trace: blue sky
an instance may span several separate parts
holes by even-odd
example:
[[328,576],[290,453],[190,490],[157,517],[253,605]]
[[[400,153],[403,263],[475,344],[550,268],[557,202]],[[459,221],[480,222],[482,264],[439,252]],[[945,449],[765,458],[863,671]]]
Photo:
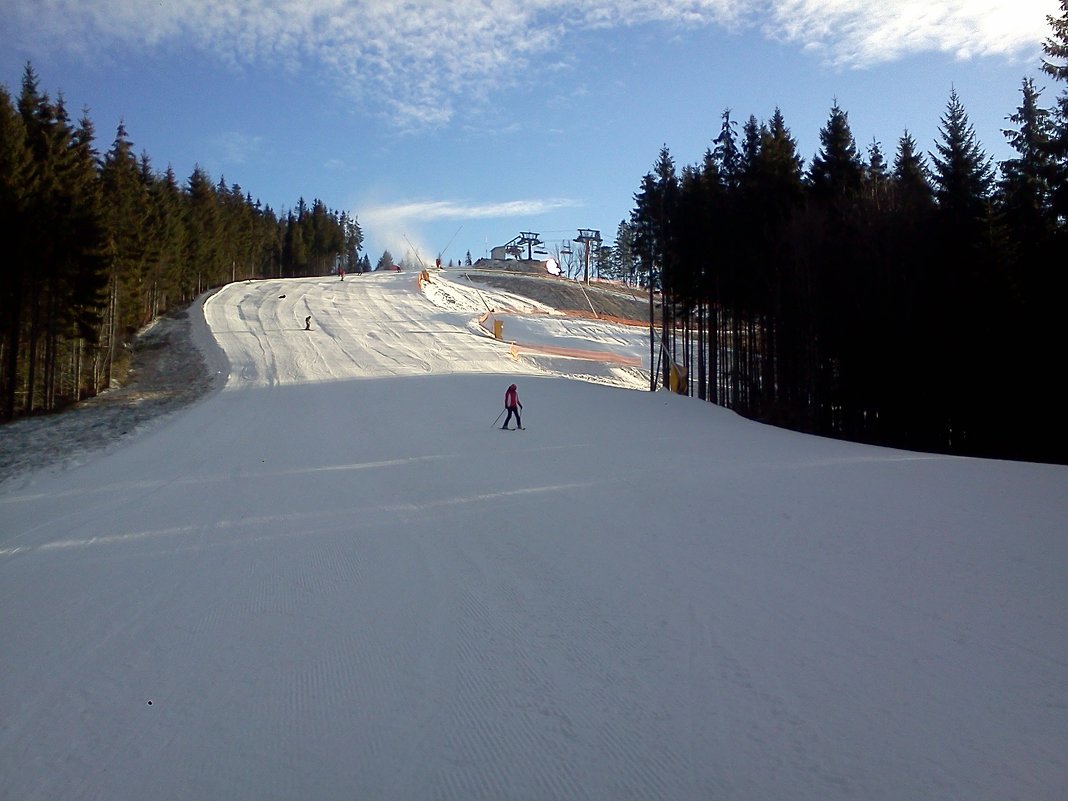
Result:
[[522,231],[540,232],[550,249],[590,227],[610,241],[633,206],[633,194],[666,143],[678,165],[698,162],[717,133],[725,107],[741,122],[751,114],[766,120],[778,105],[808,164],[835,99],[846,112],[861,150],[878,139],[889,158],[906,127],[925,151],[933,150],[949,93],[955,87],[987,152],[999,160],[1010,156],[1000,129],[1019,103],[1022,78],[1036,76],[1047,106],[1061,89],[1039,73],[1041,43],[1049,31],[1045,15],[1060,13],[1058,0],[761,0],[617,0],[452,0],[448,2],[307,0],[1,0],[0,80],[17,94],[25,61],[32,61],[45,92],[62,92],[73,115],[88,106],[102,152],[107,150],[122,119],[138,151],[146,150],[160,172],[170,164],[183,181],[197,164],[278,210],[292,208],[300,196],[357,214],[372,263],[387,247],[398,259],[413,250],[424,259],[478,257]]

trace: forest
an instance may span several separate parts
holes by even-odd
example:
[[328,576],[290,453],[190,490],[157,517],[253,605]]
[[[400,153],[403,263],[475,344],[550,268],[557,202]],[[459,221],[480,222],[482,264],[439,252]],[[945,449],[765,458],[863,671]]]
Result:
[[[739,128],[729,109],[701,162],[678,169],[666,145],[641,183],[630,219],[622,221],[607,261],[619,276],[633,275],[649,285],[652,330],[654,288],[663,292],[652,384],[674,382],[681,390],[752,418],[814,434],[922,451],[1068,463],[1068,437],[1060,389],[1065,363],[1065,303],[1068,279],[1068,88],[1063,89],[1051,109],[1042,105],[1042,91],[1032,79],[1023,79],[1019,106],[1006,116],[1005,136],[1016,156],[996,165],[981,149],[961,98],[951,90],[934,149],[926,158],[906,130],[890,160],[876,141],[862,155],[850,131],[847,112],[835,104],[820,134],[820,148],[806,169],[784,117],[777,109],[768,122],[749,117]],[[1062,0],[1063,16],[1048,18],[1052,32],[1043,47],[1042,71],[1056,82],[1068,82],[1068,0]]]
[[[651,388],[662,382],[755,419],[813,434],[923,451],[1068,463],[1068,430],[1058,402],[1066,339],[1062,311],[1068,280],[1068,0],[1061,0],[1062,15],[1051,18],[1040,69],[1061,89],[1051,106],[1033,79],[1022,80],[1019,106],[1006,115],[1005,137],[1015,156],[998,164],[981,149],[962,99],[951,89],[934,150],[925,154],[906,130],[888,155],[877,141],[858,149],[845,110],[835,104],[819,134],[820,148],[807,166],[781,112],[740,122],[727,109],[700,162],[678,168],[666,145],[640,184],[630,217],[619,224],[614,246],[595,253],[601,273],[643,282],[650,290]],[[8,255],[0,262],[0,421],[57,409],[100,392],[124,376],[135,332],[160,315],[181,308],[206,289],[233,280],[371,270],[358,220],[317,200],[277,213],[238,185],[214,180],[198,165],[183,182],[170,167],[159,173],[147,153],[137,154],[122,121],[109,148],[101,155],[88,111],[74,124],[61,95],[52,100],[27,64],[18,98],[0,86],[0,215],[6,222]]]
[[124,377],[135,332],[155,318],[184,306],[206,289],[230,281],[264,277],[324,274],[341,267],[352,273],[370,268],[365,255],[361,258],[362,231],[355,217],[329,210],[322,201],[299,200],[292,211],[278,213],[256,201],[236,183],[216,182],[198,165],[183,183],[170,167],[157,173],[147,153],[137,154],[122,122],[109,149],[101,156],[87,111],[73,124],[61,95],[54,100],[40,90],[34,67],[27,64],[17,99],[0,85],[0,216],[5,222],[7,255],[0,263],[0,421],[57,409],[94,395]]

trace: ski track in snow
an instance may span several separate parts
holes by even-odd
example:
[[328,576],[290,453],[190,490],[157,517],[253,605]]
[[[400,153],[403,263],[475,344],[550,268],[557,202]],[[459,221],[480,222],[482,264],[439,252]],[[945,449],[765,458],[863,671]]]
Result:
[[[434,276],[422,292],[410,274],[233,283],[205,301],[198,341],[225,385],[158,427],[63,472],[36,475],[0,490],[0,799],[314,799],[820,801],[935,799],[1063,801],[1068,784],[1067,468],[904,453],[825,440],[764,427],[694,400],[593,385],[643,386],[641,373],[577,359],[519,356],[477,324],[487,307],[533,342],[573,341],[622,353],[641,353],[634,331],[559,317],[520,297]],[[490,424],[509,382],[519,383],[528,432],[501,433]]]

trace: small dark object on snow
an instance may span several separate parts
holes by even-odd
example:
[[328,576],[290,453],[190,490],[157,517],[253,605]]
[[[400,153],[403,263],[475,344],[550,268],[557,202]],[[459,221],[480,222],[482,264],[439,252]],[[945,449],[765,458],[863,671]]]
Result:
[[305,329],[303,330],[310,330],[310,325],[311,317],[310,315],[306,317],[305,322]]
[[279,296],[278,295],[279,299],[283,299],[287,297],[285,296],[287,295],[283,294]]
[[149,706],[153,705],[153,702],[150,698],[147,702],[147,703]]

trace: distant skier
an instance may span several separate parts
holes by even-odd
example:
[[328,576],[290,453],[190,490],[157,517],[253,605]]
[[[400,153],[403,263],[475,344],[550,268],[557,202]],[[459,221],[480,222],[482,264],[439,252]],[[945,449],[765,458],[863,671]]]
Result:
[[343,267],[339,267],[338,273],[339,271],[340,280],[342,281],[344,280],[345,272]]
[[310,315],[306,317],[305,322],[305,329],[303,330],[310,330],[310,327],[311,315]]
[[519,412],[523,407],[518,397],[517,386],[513,382],[506,392],[504,398],[504,405],[508,412],[504,425],[502,425],[501,429],[506,431],[514,413],[517,425],[517,429],[523,429]]

